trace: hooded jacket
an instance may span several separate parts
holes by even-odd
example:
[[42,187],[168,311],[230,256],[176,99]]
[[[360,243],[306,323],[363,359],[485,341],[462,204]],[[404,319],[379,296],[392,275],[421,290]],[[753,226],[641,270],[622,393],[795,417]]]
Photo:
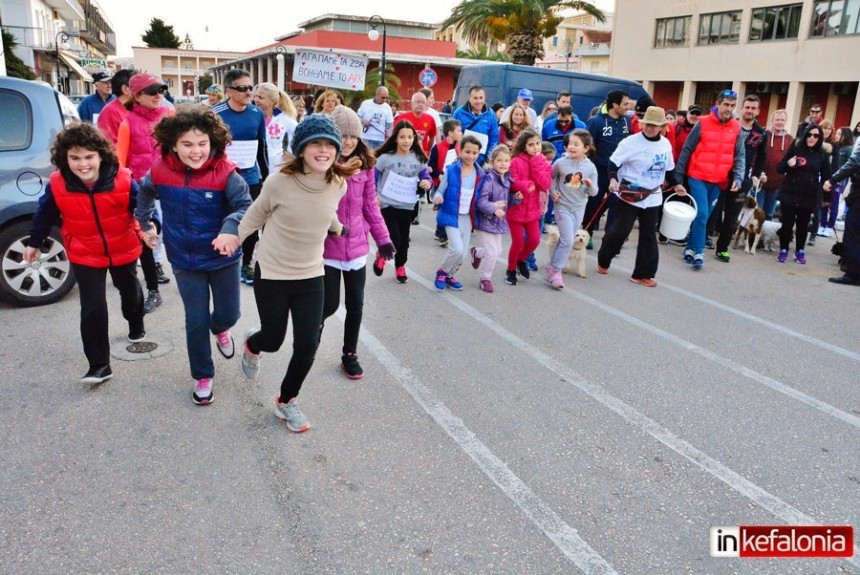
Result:
[[777,171],[777,166],[784,156],[786,151],[793,141],[793,137],[785,130],[779,135],[771,129],[766,130],[766,145],[767,155],[765,165],[765,172],[767,176],[767,181],[761,186],[766,190],[772,191],[779,190],[782,185],[785,176]]
[[[537,220],[541,217],[545,194],[552,185],[552,170],[551,165],[541,153],[531,157],[525,153],[519,153],[511,161],[510,169],[511,181],[511,193],[523,192],[523,200],[516,205],[509,205],[506,215],[509,221],[524,223]],[[533,184],[535,188],[532,192],[528,190]]]
[[477,163],[482,164],[487,155],[494,149],[499,140],[499,127],[495,113],[484,105],[480,113],[475,115],[472,111],[468,100],[464,105],[456,109],[451,117],[462,124],[462,130],[465,136],[468,130],[487,135],[488,141],[485,152],[480,154]]
[[347,179],[347,192],[341,199],[337,209],[337,219],[350,229],[347,236],[328,236],[325,241],[324,259],[348,262],[367,255],[369,251],[368,232],[372,235],[377,246],[391,243],[389,233],[377,202],[374,170],[371,168],[357,173]]
[[164,223],[163,234],[167,256],[173,268],[196,271],[206,271],[220,269],[238,261],[242,253],[241,248],[228,257],[213,249],[212,242],[220,233],[238,234],[238,224],[252,203],[248,186],[237,170],[236,166],[222,155],[210,157],[202,167],[194,170],[183,163],[173,154],[157,159],[141,184],[140,202],[135,214],[144,230],[149,228],[149,218],[156,198],[160,198]]
[[[818,197],[822,194],[822,185],[832,175],[830,158],[823,148],[822,138],[818,139],[813,147],[809,147],[806,142],[806,138],[809,131],[815,129],[820,133],[821,129],[815,124],[810,124],[804,131],[802,138],[797,139],[791,144],[777,167],[779,173],[785,174],[785,178],[780,191],[780,202],[785,204],[807,209],[815,209]],[[793,167],[787,163],[792,157],[800,158],[803,162],[797,162]],[[823,200],[828,201],[830,193]]]
[[[485,174],[478,191],[476,191],[475,215],[474,228],[488,233],[503,234],[509,231],[508,225],[505,217],[498,218],[495,214],[496,206],[494,202],[501,201],[509,202],[511,184],[510,173],[506,172],[503,176],[499,174],[494,170],[490,169]],[[506,205],[505,212],[508,209]]]

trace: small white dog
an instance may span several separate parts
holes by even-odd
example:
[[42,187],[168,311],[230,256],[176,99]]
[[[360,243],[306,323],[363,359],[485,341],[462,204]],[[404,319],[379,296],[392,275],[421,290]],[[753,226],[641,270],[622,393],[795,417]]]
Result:
[[753,236],[751,244],[749,247],[749,253],[755,255],[758,242],[761,237],[765,248],[769,253],[775,251],[775,245],[778,246],[779,242],[777,233],[782,226],[781,222],[769,221],[764,221],[761,225],[760,233],[754,236]]
[[[590,238],[590,234],[585,229],[578,229],[575,235],[572,249],[568,258],[568,262],[561,272],[569,274],[574,270],[576,275],[582,278],[586,278],[586,247]],[[548,241],[549,255],[551,256],[560,239],[560,234],[556,225],[547,225],[545,229],[548,235]]]

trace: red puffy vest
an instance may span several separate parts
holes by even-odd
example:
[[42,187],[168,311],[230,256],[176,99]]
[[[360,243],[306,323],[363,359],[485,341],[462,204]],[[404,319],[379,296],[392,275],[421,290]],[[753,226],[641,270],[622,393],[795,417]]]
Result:
[[51,190],[54,200],[62,215],[61,233],[67,254],[71,263],[97,268],[125,265],[136,260],[141,255],[141,243],[134,229],[134,220],[129,208],[131,192],[131,171],[120,168],[113,181],[100,182],[93,190],[69,190],[59,171],[52,173],[50,180]]
[[725,186],[728,182],[729,174],[733,167],[736,142],[741,129],[740,123],[734,117],[724,124],[712,113],[699,119],[699,141],[690,158],[687,176],[706,182]]

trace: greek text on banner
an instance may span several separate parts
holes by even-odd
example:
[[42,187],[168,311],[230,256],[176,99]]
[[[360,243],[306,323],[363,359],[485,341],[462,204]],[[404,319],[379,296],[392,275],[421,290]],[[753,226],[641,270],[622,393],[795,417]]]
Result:
[[297,50],[294,59],[292,81],[307,84],[325,86],[350,90],[364,90],[368,59],[363,57],[341,53],[303,50]]

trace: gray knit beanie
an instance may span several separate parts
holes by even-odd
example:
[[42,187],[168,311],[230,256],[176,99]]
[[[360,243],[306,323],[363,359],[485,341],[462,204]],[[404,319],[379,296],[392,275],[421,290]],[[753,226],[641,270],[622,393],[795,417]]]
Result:
[[295,130],[291,144],[291,149],[294,156],[299,157],[306,144],[312,141],[323,139],[331,141],[336,148],[339,155],[342,148],[342,140],[336,124],[332,119],[321,113],[316,113],[306,117],[300,122]]
[[343,105],[339,105],[332,111],[331,116],[342,136],[352,136],[357,138],[361,138],[363,133],[361,122],[356,113],[351,109]]

